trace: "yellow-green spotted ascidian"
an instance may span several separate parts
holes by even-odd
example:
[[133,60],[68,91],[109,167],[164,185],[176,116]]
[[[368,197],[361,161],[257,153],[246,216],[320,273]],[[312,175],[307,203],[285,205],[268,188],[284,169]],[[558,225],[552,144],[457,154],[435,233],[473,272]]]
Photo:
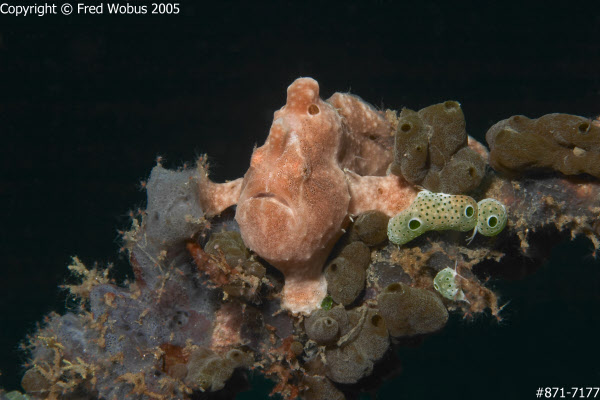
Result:
[[391,218],[388,224],[388,238],[395,244],[402,245],[430,230],[449,230],[468,231],[475,228],[477,224],[477,204],[472,197],[461,195],[452,195],[441,193],[434,193],[423,189],[409,208]]
[[469,244],[478,232],[485,236],[494,236],[498,234],[503,230],[507,223],[507,212],[505,206],[496,199],[489,198],[481,200],[477,205],[478,209],[477,225],[472,235],[468,240]]
[[463,291],[461,289],[456,277],[459,276],[455,269],[447,267],[437,273],[433,281],[434,289],[444,297],[451,300],[458,301],[467,301]]
[[473,234],[469,239],[469,244],[478,232],[486,236],[495,236],[503,230],[507,221],[507,213],[503,204],[494,199],[485,199],[477,203],[473,198],[463,195],[452,195],[441,193],[434,193],[423,189],[410,207],[390,219],[388,225],[388,237],[391,242],[402,245],[431,230],[456,230],[465,232],[473,229]]

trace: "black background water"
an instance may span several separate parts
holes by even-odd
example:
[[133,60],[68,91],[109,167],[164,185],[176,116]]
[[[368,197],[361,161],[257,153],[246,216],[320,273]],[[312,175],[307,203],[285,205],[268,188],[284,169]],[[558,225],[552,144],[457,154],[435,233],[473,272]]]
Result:
[[[178,167],[208,152],[215,181],[243,176],[253,147],[265,141],[274,111],[285,103],[285,88],[298,76],[311,76],[319,81],[323,99],[337,91],[350,91],[379,107],[416,109],[451,98],[462,102],[469,134],[481,140],[492,123],[518,113],[533,117],[556,111],[593,117],[600,113],[600,12],[592,3],[564,2],[557,6],[539,3],[517,6],[504,2],[493,5],[377,2],[334,3],[280,2],[275,6],[246,2],[225,2],[205,7],[196,2],[182,3],[180,16],[54,16],[18,18],[0,15],[0,372],[0,387],[17,389],[24,355],[18,351],[18,343],[50,310],[64,310],[66,296],[57,287],[65,280],[70,256],[78,255],[86,264],[114,262],[125,275],[127,263],[119,251],[118,229],[128,227],[128,211],[144,206],[145,197],[138,183],[146,179],[157,155],[163,156],[168,167]],[[418,347],[398,351],[404,373],[385,382],[378,395],[380,399],[489,398],[534,398],[537,387],[600,386],[599,348],[600,262],[592,258],[592,245],[584,239],[556,246],[548,263],[520,282],[493,281],[489,284],[501,293],[503,303],[510,300],[500,324],[486,314],[468,322],[453,314],[448,327]],[[240,399],[265,398],[270,389],[263,379],[254,378],[255,389],[239,395]]]

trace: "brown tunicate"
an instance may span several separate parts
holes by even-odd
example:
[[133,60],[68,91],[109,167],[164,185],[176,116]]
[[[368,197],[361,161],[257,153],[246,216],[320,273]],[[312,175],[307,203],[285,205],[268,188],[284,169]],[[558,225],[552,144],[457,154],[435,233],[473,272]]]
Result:
[[356,219],[353,225],[351,235],[353,240],[360,240],[368,246],[376,246],[387,240],[387,226],[390,218],[383,212],[375,210],[371,210],[360,214]]
[[235,231],[225,231],[212,234],[205,246],[205,250],[208,254],[217,255],[222,252],[228,265],[234,267],[241,265],[245,273],[261,278],[265,275],[266,271],[265,267],[260,263],[252,259],[249,252],[244,243],[239,232]]
[[329,310],[321,309],[315,311],[305,320],[304,324],[307,335],[313,340],[320,344],[328,344],[336,341],[340,336],[345,334],[349,329],[349,323],[347,314],[343,307],[337,306]]
[[464,116],[459,103],[455,101],[446,102],[430,106],[416,112],[409,109],[403,109],[399,117],[395,143],[394,161],[391,166],[390,171],[395,174],[402,176],[411,183],[420,185],[431,191],[455,194],[468,192],[476,188],[483,178],[485,171],[485,163],[482,157],[468,146],[468,137],[466,132]]
[[226,353],[225,358],[232,362],[233,366],[237,368],[242,366],[247,367],[251,366],[254,360],[251,353],[247,353],[241,350],[237,349],[231,349]]
[[351,304],[356,299],[363,289],[365,284],[366,274],[365,267],[354,260],[343,257],[337,257],[329,263],[325,269],[325,276],[327,283],[328,292],[333,300],[338,304],[347,305]]
[[327,377],[338,383],[350,384],[355,383],[363,377],[371,374],[373,370],[373,362],[366,357],[359,347],[353,342],[344,346],[327,351],[325,355],[326,360],[325,364]]
[[370,250],[367,245],[361,242],[352,242],[344,247],[338,256],[348,260],[364,269],[368,268],[371,258],[370,254]]
[[304,349],[303,344],[297,341],[293,341],[290,346],[290,350],[293,352],[296,357],[298,357],[303,354]]
[[403,109],[399,117],[398,125],[395,137],[395,144],[394,161],[391,166],[391,172],[397,175],[400,175],[410,182],[420,182],[426,177],[428,170],[429,136],[430,127],[426,127],[417,112],[409,109]]
[[600,178],[600,127],[592,123],[590,119],[573,115],[553,113],[545,115],[536,119],[531,119],[520,115],[498,122],[489,129],[486,135],[486,139],[490,147],[490,163],[493,168],[501,172],[510,173],[516,173],[534,170],[555,170],[567,175],[574,175],[584,173]]
[[362,307],[348,312],[348,316],[352,329],[338,341],[338,347],[331,347],[325,351],[325,370],[328,377],[335,382],[348,384],[356,382],[363,377],[368,375],[372,372],[374,363],[384,355],[389,346],[388,330],[385,321],[376,309]]
[[311,333],[309,337],[317,342],[317,343],[322,344],[330,343],[336,340],[338,336],[339,330],[339,326],[336,320],[330,317],[321,317],[312,323]]
[[245,272],[249,274],[259,278],[263,278],[265,276],[266,272],[266,268],[260,263],[256,261],[248,260],[246,260],[243,264],[243,268]]
[[370,263],[370,249],[363,243],[359,241],[352,242],[344,247],[338,256],[327,265],[324,272],[328,287],[328,292],[331,297],[337,304],[348,305],[355,301],[355,300],[364,288],[366,276],[366,270]]
[[205,348],[199,348],[192,353],[187,364],[187,375],[185,378],[184,383],[191,388],[198,387],[206,391],[216,391],[222,389],[225,385],[226,381],[230,378],[234,371],[236,363],[228,358],[223,358],[210,350]]
[[47,391],[51,388],[52,384],[48,380],[38,369],[34,367],[26,371],[21,381],[21,385],[26,392],[31,394],[34,393],[39,393]]
[[370,309],[365,313],[359,308],[349,312],[349,320],[352,326],[356,326],[362,322],[360,333],[355,341],[355,345],[363,351],[367,358],[373,361],[379,360],[385,353],[389,346],[389,338],[387,326],[384,319],[376,309]]
[[249,253],[242,240],[240,233],[236,231],[225,231],[221,232],[213,233],[204,248],[205,252],[210,254],[217,255],[222,252],[228,264],[232,267],[234,267],[242,263],[248,259]]
[[425,289],[413,288],[400,282],[396,282],[389,285],[378,295],[378,305],[381,316],[384,318],[390,335],[395,337],[425,334],[440,330],[446,323],[448,319],[448,313],[446,308],[438,296],[434,293]]
[[466,125],[463,113],[459,103],[455,101],[445,101],[447,102],[437,104],[421,109],[418,113],[425,125],[429,126],[432,130],[429,142],[429,153],[430,161],[432,165],[441,169],[458,150],[467,146],[468,137],[465,130]]
[[[250,256],[250,253],[243,242],[240,234],[236,231],[223,231],[221,232],[213,233],[204,247],[204,251],[222,261],[223,256],[229,268],[217,268],[213,269],[219,274],[212,276],[223,279],[221,288],[229,295],[235,297],[245,297],[250,299],[254,299],[261,279],[266,275],[266,270],[264,266]],[[226,272],[230,274],[226,278],[220,275]],[[240,272],[240,267],[243,274],[231,273],[235,270]]]
[[325,377],[319,376],[313,376],[305,375],[303,381],[304,385],[306,388],[303,394],[302,398],[306,400],[320,400],[324,399],[331,400],[345,400],[344,394],[336,388],[330,380]]

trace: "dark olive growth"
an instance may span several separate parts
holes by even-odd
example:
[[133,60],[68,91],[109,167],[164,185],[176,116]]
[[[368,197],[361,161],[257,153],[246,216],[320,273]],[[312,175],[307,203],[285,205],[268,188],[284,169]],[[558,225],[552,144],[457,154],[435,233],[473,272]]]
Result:
[[326,373],[329,378],[336,382],[349,384],[354,383],[363,377],[371,373],[375,362],[383,357],[389,346],[389,339],[386,324],[383,318],[376,309],[369,309],[361,307],[348,312],[348,316],[352,329],[358,329],[357,333],[350,342],[345,342],[340,347],[328,349],[325,354]]
[[350,384],[355,383],[363,377],[371,374],[373,370],[373,362],[368,359],[358,346],[357,347],[354,343],[326,352],[326,376],[337,383]]
[[348,317],[345,310],[341,307],[337,306],[329,310],[320,309],[315,311],[305,320],[304,324],[306,332],[309,338],[320,344],[330,344],[334,342],[342,335],[346,333],[349,329]]
[[372,210],[363,213],[358,216],[354,223],[352,232],[354,236],[368,246],[375,246],[380,244],[387,240],[387,228],[389,217],[381,211]]
[[360,242],[352,242],[343,248],[339,256],[351,261],[355,265],[364,269],[367,269],[370,263],[371,257],[371,253],[369,248],[364,243]]
[[236,231],[225,231],[221,232],[213,233],[205,246],[205,252],[210,254],[217,255],[221,251],[224,255],[228,264],[233,267],[246,261],[249,256],[248,250],[242,240],[240,233]]
[[413,288],[402,283],[397,282],[389,285],[382,291],[378,297],[378,304],[380,313],[387,325],[388,330],[391,336],[408,336],[431,333],[439,330],[445,325],[448,319],[448,313],[446,308],[438,296],[433,292],[423,289]]
[[[231,350],[224,359],[210,350],[205,348],[199,348],[190,355],[187,365],[187,374],[184,380],[185,384],[191,387],[199,387],[204,391],[217,391],[221,389],[225,386],[225,382],[231,377],[235,368],[240,365],[245,357],[244,353],[238,350]],[[237,359],[233,362],[229,357]]]
[[431,191],[455,194],[468,192],[476,188],[483,178],[485,171],[485,163],[482,157],[476,152],[468,147],[468,137],[466,132],[464,116],[459,103],[455,101],[448,101],[427,107],[417,112],[404,108],[400,114],[396,136],[394,161],[391,166],[390,171],[395,174],[400,175],[412,183],[420,185]]
[[266,273],[266,269],[260,262],[248,260],[243,263],[243,268],[245,272],[249,274],[257,277],[260,278],[264,277]]
[[400,171],[402,176],[410,182],[421,182],[425,177],[427,173],[427,161],[429,141],[426,127],[417,113],[408,109],[403,109],[401,113],[397,131],[395,137],[395,144],[394,161],[392,165],[392,172]]
[[25,389],[27,393],[41,393],[49,390],[51,386],[51,382],[35,368],[31,368],[25,372],[21,382],[21,386]]
[[490,155],[490,165],[498,171],[512,174],[538,170],[558,171],[566,175],[573,175],[585,173],[600,178],[600,127],[594,124],[587,118],[572,115],[558,113],[545,115],[537,119],[532,119],[522,116],[515,116],[497,123],[488,130],[486,138],[491,150]]
[[332,299],[338,304],[347,305],[351,304],[358,296],[364,288],[366,276],[365,266],[354,260],[343,257],[337,257],[326,266],[325,271],[325,277],[327,281],[327,286],[328,292]]
[[205,246],[205,251],[209,254],[218,255],[222,252],[229,266],[234,267],[241,265],[245,273],[261,278],[265,275],[266,271],[265,267],[259,262],[250,259],[250,254],[243,241],[239,232],[235,231],[225,231],[212,234]]
[[329,295],[334,302],[344,305],[348,305],[354,302],[364,288],[366,276],[366,270],[370,263],[370,249],[363,243],[359,241],[352,242],[343,248],[339,255],[327,265],[324,272],[327,282]]
[[312,331],[310,337],[318,343],[322,344],[329,343],[333,341],[337,338],[339,331],[339,326],[336,320],[330,317],[322,317],[315,321],[312,326],[311,331]]
[[[381,358],[385,353],[389,346],[389,337],[387,325],[381,314],[376,309],[369,309],[363,323],[361,332],[355,342],[365,353],[370,360],[375,361]],[[352,325],[356,325],[359,321],[359,317],[362,316],[358,310],[354,310],[349,313],[349,320]]]
[[324,399],[331,400],[345,400],[344,394],[336,388],[334,384],[330,380],[325,377],[317,376],[305,375],[303,379],[303,383],[306,388],[301,397],[306,400],[320,400]]
[[293,352],[296,357],[298,357],[304,352],[302,343],[301,343],[297,341],[293,341],[290,346],[290,350]]

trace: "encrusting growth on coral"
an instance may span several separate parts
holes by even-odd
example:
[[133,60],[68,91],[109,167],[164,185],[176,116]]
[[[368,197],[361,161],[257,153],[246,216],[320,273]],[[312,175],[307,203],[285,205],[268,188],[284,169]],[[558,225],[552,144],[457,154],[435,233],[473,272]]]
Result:
[[[493,126],[488,133],[491,169],[486,167],[487,149],[466,134],[464,116],[458,102],[450,101],[422,109],[380,112],[353,94],[337,93],[325,101],[319,97],[319,85],[311,78],[299,78],[288,87],[286,105],[277,112],[265,143],[254,151],[245,177],[223,184],[211,182],[204,156],[195,167],[169,171],[158,163],[146,184],[147,209],[132,220],[132,228],[122,235],[135,278],[130,282],[115,283],[108,268],[87,267],[76,257],[69,268],[78,282],[65,285],[78,304],[63,315],[51,313],[27,341],[28,361],[21,385],[27,394],[0,392],[0,399],[154,399],[233,398],[244,386],[245,370],[259,371],[276,382],[273,392],[287,399],[343,399],[360,391],[362,379],[372,374],[381,359],[405,340],[425,337],[443,329],[449,318],[468,318],[487,311],[500,321],[502,308],[497,295],[486,283],[489,276],[523,276],[527,273],[515,259],[540,255],[530,251],[543,231],[545,251],[550,233],[559,239],[562,233],[588,236],[597,251],[600,247],[600,187],[594,167],[600,144],[597,138],[598,122],[556,113],[533,121],[517,116]],[[514,175],[530,167],[547,171],[545,175]],[[475,230],[469,243],[464,238],[468,230]]]

